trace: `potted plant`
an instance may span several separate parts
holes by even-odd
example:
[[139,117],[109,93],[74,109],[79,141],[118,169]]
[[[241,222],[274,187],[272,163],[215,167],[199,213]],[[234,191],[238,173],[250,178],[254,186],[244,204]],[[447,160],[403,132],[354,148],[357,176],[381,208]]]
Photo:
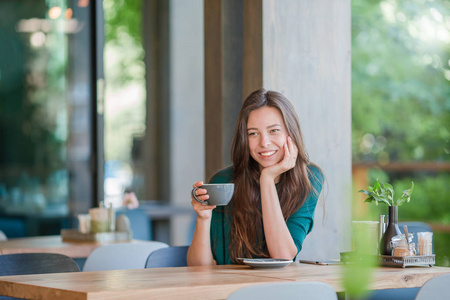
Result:
[[398,226],[398,207],[405,203],[410,202],[410,198],[413,191],[414,185],[413,181],[411,188],[404,190],[402,194],[399,198],[395,199],[394,196],[394,189],[392,185],[386,182],[380,183],[377,178],[375,182],[374,186],[368,186],[366,190],[360,190],[359,192],[365,193],[368,197],[364,202],[371,203],[375,203],[376,206],[379,203],[383,203],[389,206],[389,210],[388,225],[384,233],[380,242],[380,254],[385,255],[391,255],[392,249],[390,242],[392,237],[401,233]]

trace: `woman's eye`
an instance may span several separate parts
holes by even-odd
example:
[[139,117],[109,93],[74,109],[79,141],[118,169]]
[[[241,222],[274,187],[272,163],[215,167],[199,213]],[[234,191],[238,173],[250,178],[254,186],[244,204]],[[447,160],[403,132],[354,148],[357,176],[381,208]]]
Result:
[[281,130],[279,129],[273,129],[269,132],[274,133],[278,132]]
[[254,136],[258,134],[255,132],[250,132],[249,131],[248,136]]

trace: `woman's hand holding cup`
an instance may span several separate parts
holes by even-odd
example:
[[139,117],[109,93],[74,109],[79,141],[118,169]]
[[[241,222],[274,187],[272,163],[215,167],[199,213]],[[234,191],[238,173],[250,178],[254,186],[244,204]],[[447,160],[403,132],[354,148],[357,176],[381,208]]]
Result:
[[[192,197],[191,198],[191,204],[197,214],[198,218],[205,219],[210,219],[212,215],[212,209],[216,208],[216,205],[206,205],[199,202]],[[196,189],[195,192],[195,196],[200,200],[205,201],[209,199],[209,196],[206,189]],[[193,187],[194,189],[203,186],[203,181],[199,181],[195,183],[194,182]]]

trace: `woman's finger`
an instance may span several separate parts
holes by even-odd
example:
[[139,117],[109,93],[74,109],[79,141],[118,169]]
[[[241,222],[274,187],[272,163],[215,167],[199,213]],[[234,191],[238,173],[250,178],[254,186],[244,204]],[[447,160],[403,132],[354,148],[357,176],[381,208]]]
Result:
[[203,201],[207,200],[209,199],[209,195],[205,194],[201,194],[203,195],[196,195],[197,199]]
[[291,155],[296,155],[298,151],[297,147],[296,146],[291,137],[288,137],[288,142],[289,150]]
[[193,188],[199,187],[203,185],[203,181],[198,181],[193,184]]
[[291,156],[295,159],[296,159],[298,154],[298,150],[291,137],[288,137],[289,151]]
[[296,159],[296,155],[297,155],[295,150],[296,150],[291,138],[289,137],[288,137],[284,147],[285,151],[285,155],[284,159],[285,165],[286,170],[292,169],[295,165]]
[[205,195],[207,194],[207,190],[205,189],[198,189],[195,191],[195,195],[198,196]]
[[286,145],[285,150],[285,156],[284,160],[286,163],[286,165],[288,169],[292,168],[292,152],[288,149],[289,147],[286,142],[285,147]]
[[284,144],[284,159],[288,159],[290,157],[290,153],[289,149],[288,142]]

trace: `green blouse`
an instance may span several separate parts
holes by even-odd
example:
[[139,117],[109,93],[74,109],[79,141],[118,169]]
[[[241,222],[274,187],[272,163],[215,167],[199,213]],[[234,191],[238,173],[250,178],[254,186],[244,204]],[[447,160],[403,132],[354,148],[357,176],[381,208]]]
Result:
[[[324,177],[321,171],[313,165],[309,165],[310,172],[309,178],[317,194],[313,190],[309,193],[302,207],[289,218],[286,223],[291,235],[298,250],[297,254],[301,251],[303,241],[308,233],[312,231],[314,220],[314,214],[319,195],[324,181]],[[229,254],[228,248],[230,244],[231,212],[231,208],[229,204],[226,206],[219,206],[214,209],[212,213],[210,236],[211,238],[211,247],[214,258],[219,265],[224,264],[232,264]],[[208,183],[228,183],[233,181],[234,166],[230,166],[216,173]]]

